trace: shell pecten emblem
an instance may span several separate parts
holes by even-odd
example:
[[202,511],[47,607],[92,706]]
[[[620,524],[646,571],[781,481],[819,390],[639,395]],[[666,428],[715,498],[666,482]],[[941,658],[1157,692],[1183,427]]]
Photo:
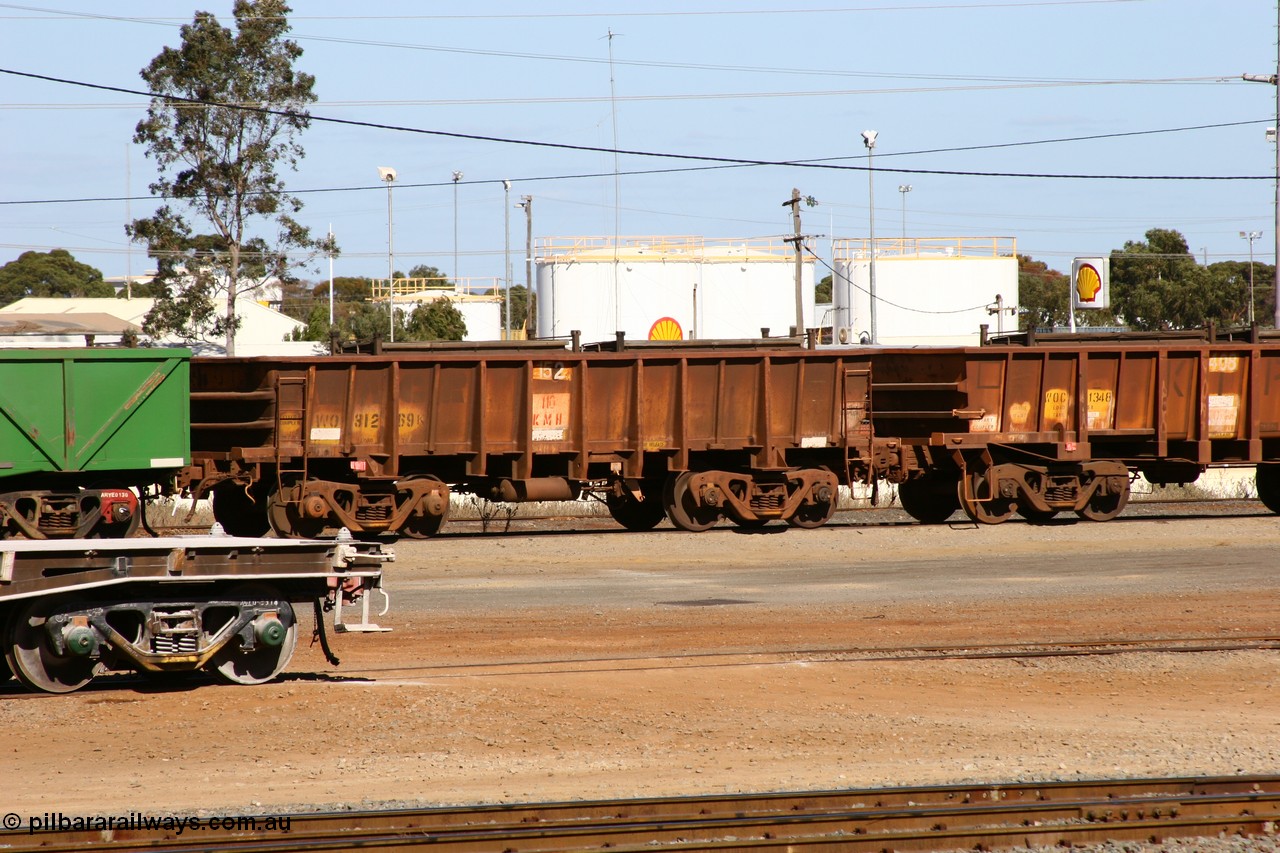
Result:
[[683,340],[683,330],[679,322],[670,317],[663,317],[652,324],[648,334],[648,340]]
[[1081,264],[1077,273],[1076,284],[1078,303],[1087,304],[1095,302],[1102,287],[1102,281],[1098,271],[1092,264]]

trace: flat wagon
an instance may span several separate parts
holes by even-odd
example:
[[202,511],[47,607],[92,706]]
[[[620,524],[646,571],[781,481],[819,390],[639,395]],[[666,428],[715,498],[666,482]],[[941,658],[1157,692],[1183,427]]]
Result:
[[381,586],[381,563],[394,557],[379,546],[339,541],[306,542],[214,536],[142,538],[121,541],[54,540],[0,543],[0,683],[12,675],[31,690],[61,694],[77,690],[105,671],[133,670],[154,677],[205,670],[235,684],[258,684],[276,677],[290,661],[297,639],[298,623],[295,604],[315,605],[315,627],[324,639],[322,609],[341,609],[343,601]]

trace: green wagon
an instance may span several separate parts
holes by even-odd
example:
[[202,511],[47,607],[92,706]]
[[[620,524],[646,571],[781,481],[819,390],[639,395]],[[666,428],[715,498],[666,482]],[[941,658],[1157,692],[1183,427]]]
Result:
[[0,537],[40,539],[129,536],[142,519],[136,492],[165,481],[190,461],[189,349],[0,349]]

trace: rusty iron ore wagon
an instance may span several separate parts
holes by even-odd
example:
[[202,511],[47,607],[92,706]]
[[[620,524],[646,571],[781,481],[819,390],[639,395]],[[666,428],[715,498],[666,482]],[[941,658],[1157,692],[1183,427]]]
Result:
[[1275,513],[1280,507],[1280,344],[1206,340],[1108,343],[1067,341],[938,350],[882,350],[872,355],[872,414],[877,444],[892,442],[900,455],[875,474],[898,483],[902,507],[921,521],[941,521],[958,508],[978,522],[999,523],[1015,512],[1035,522],[1069,510],[1087,519],[1105,521],[1121,513],[1129,498],[1131,479],[1139,473],[1154,484],[1192,483],[1210,466],[1255,466],[1259,498]]
[[504,351],[449,351],[372,356],[195,360],[192,374],[193,488],[198,493],[212,492],[215,516],[230,531],[256,536],[270,528],[285,536],[312,536],[339,525],[363,535],[391,532],[422,538],[439,531],[453,491],[504,501],[572,500],[588,492],[603,498],[616,521],[633,530],[651,529],[665,517],[685,530],[705,530],[724,516],[746,527],[781,519],[802,527],[822,525],[834,512],[838,486],[871,470],[867,354],[858,352],[742,349],[569,352],[562,347]]
[[680,529],[702,531],[724,518],[747,528],[779,520],[801,527],[819,527],[831,517],[841,485],[894,483],[904,510],[923,522],[939,522],[959,509],[978,522],[999,523],[1016,512],[1035,522],[1067,510],[1090,520],[1108,520],[1122,511],[1139,472],[1156,484],[1192,482],[1209,466],[1256,465],[1259,496],[1275,512],[1280,504],[1280,343],[1184,340],[1131,343],[1072,343],[916,349],[807,349],[770,342],[634,347],[587,352],[550,342],[503,349],[466,348],[311,358],[194,359],[192,366],[192,463],[182,484],[198,495],[212,494],[216,518],[232,533],[310,537],[341,526],[361,535],[429,536],[441,529],[453,492],[512,502],[600,497],[620,524],[632,530],[651,529],[665,517]]

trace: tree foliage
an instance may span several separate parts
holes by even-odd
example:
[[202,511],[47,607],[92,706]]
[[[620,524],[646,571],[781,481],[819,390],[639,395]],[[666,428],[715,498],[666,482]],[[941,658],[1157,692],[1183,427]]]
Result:
[[6,305],[26,297],[111,297],[115,295],[113,287],[104,281],[102,273],[92,266],[79,262],[65,249],[55,249],[48,252],[28,251],[0,268],[0,305]]
[[[446,298],[421,304],[412,310],[396,309],[394,337],[397,341],[463,340],[467,332],[465,319],[459,310]],[[392,335],[391,322],[385,303],[337,298],[337,279],[335,279],[334,328],[340,341],[370,340],[377,335],[388,341]],[[292,339],[327,342],[330,338],[326,282],[324,287],[326,300],[316,299],[305,317],[306,328],[295,333]]]
[[[437,268],[433,266],[424,264],[418,264],[410,269],[407,278],[436,279],[441,279],[443,284],[450,284],[446,275]],[[396,272],[397,277],[401,277],[401,273]]]
[[820,304],[828,304],[833,302],[833,276],[829,273],[819,281],[815,286],[815,303]]
[[157,303],[143,324],[149,334],[177,333],[188,339],[223,337],[228,355],[234,355],[237,326],[236,298],[274,280],[289,283],[297,262],[288,254],[295,250],[336,251],[330,239],[317,240],[294,218],[303,204],[285,193],[278,169],[295,169],[304,152],[297,138],[310,122],[306,107],[315,100],[313,76],[294,70],[302,49],[286,38],[289,8],[283,0],[236,0],[233,10],[236,31],[221,25],[212,13],[197,12],[191,24],[182,26],[180,48],[167,47],[140,73],[154,94],[145,118],[136,126],[134,138],[156,162],[159,174],[150,191],[180,204],[180,208],[165,204],[152,217],[135,220],[127,229],[132,238],[145,243],[158,266]]
[[1175,230],[1155,228],[1146,232],[1144,241],[1127,241],[1122,250],[1111,253],[1111,285],[1113,309],[1125,324],[1137,330],[1161,330],[1199,328],[1214,322],[1221,326],[1241,325],[1247,321],[1247,278],[1242,281],[1225,267],[1208,268],[1197,264],[1182,234]]
[[[1185,237],[1176,230],[1155,228],[1147,231],[1143,241],[1128,241],[1110,255],[1111,311],[1076,311],[1076,323],[1081,326],[1122,324],[1134,330],[1174,330],[1206,327],[1211,323],[1221,327],[1242,327],[1249,322],[1249,261],[1226,261],[1203,267],[1190,252]],[[1023,310],[1022,329],[1030,325],[1063,327],[1068,322],[1069,277],[1027,257],[1019,256],[1019,299]],[[1275,308],[1275,268],[1272,264],[1253,263],[1254,317],[1259,326],[1271,326]]]
[[402,339],[408,341],[463,340],[467,331],[465,320],[458,308],[447,299],[437,299],[429,302],[420,303],[407,319],[405,334]]
[[504,302],[500,309],[500,326],[506,329],[506,312],[507,308],[505,300],[509,298],[510,306],[510,329],[515,330],[533,328],[536,317],[533,310],[533,302],[527,289],[524,285],[515,285],[510,288],[509,296],[505,296],[502,288],[494,288],[486,291],[486,295],[496,295],[504,298]]
[[1049,268],[1045,262],[1034,260],[1028,256],[1018,255],[1018,300],[1021,313],[1019,328],[1024,329],[1065,325],[1069,322],[1069,311],[1068,300],[1070,284],[1070,276]]

